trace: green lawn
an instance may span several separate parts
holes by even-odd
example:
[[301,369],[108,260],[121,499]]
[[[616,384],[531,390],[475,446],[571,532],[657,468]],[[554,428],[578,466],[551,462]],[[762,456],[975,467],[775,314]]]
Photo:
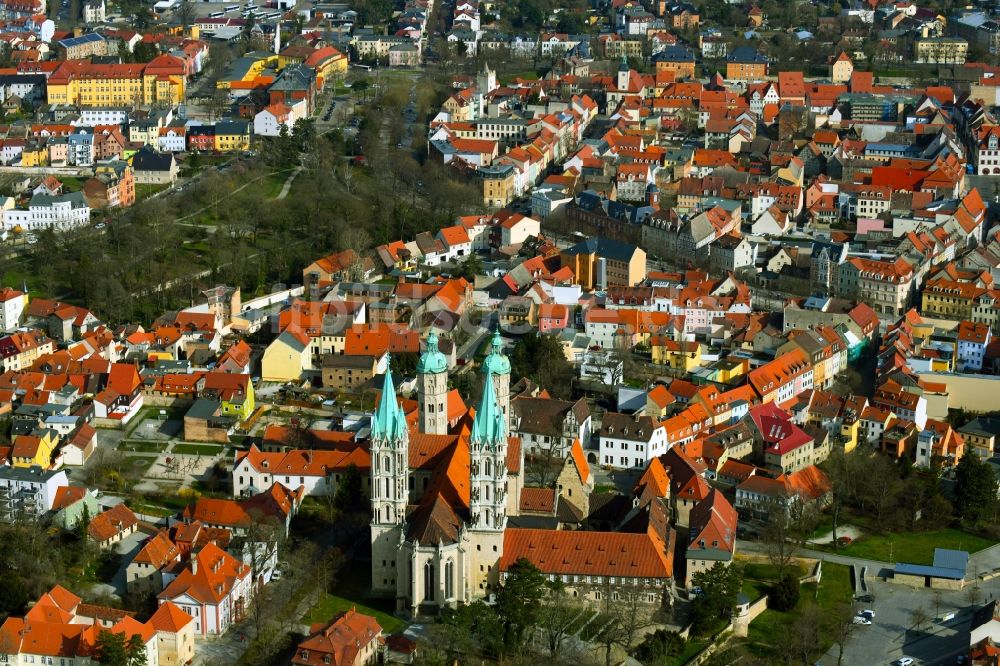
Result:
[[[943,548],[963,550],[973,553],[993,545],[996,541],[954,528],[947,528],[933,531],[865,535],[847,546],[839,548],[836,552],[843,555],[886,562],[903,562],[928,565],[932,564],[934,549],[938,547]],[[822,548],[833,551],[831,547],[825,546]]]
[[135,185],[136,196],[136,200],[140,200],[167,189],[169,186],[165,184],[140,183]]
[[596,618],[585,627],[584,627],[580,634],[580,638],[585,641],[589,641],[607,625],[612,618],[606,614],[599,614]]
[[682,666],[687,663],[708,646],[710,642],[706,639],[692,639],[687,641],[684,649],[679,655],[664,658],[659,664],[663,666]]
[[166,442],[150,441],[123,440],[116,446],[117,450],[125,452],[159,453],[165,451],[167,444]]
[[138,501],[130,501],[129,504],[130,508],[137,512],[148,515],[164,517],[169,516],[173,516],[177,513],[176,510],[170,509],[156,505]]
[[302,623],[307,624],[326,622],[339,613],[353,608],[360,612],[371,616],[376,619],[386,635],[398,633],[408,626],[406,622],[386,613],[374,609],[354,601],[326,593],[316,605],[302,617]]
[[[770,563],[749,562],[744,567],[743,574],[745,579],[752,579],[757,581],[772,582],[776,582],[779,580],[778,567]],[[806,573],[801,564],[797,562],[792,562],[786,568],[786,572],[798,577],[804,576]]]
[[223,451],[224,447],[220,445],[204,444],[191,444],[184,443],[180,444],[175,444],[172,449],[172,453],[179,454],[213,456],[217,455]]
[[[781,655],[774,648],[775,643],[788,634],[789,629],[797,614],[804,605],[814,600],[819,606],[822,617],[827,617],[835,605],[853,598],[849,567],[843,565],[824,563],[822,578],[817,590],[816,584],[806,584],[801,586],[799,603],[793,611],[785,613],[770,609],[764,611],[750,625],[747,640],[747,645],[750,652],[759,657],[767,659],[774,659]],[[827,632],[821,632],[822,642],[817,648],[818,653],[825,652],[832,643]]]
[[577,616],[567,629],[567,634],[574,635],[581,630],[584,625],[585,624],[597,615],[597,612],[585,609]]

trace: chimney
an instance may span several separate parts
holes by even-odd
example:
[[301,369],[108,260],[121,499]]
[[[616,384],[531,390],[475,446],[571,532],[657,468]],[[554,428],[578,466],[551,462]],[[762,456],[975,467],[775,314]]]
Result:
[[198,568],[198,556],[192,556],[190,562],[190,566],[192,574],[197,574]]

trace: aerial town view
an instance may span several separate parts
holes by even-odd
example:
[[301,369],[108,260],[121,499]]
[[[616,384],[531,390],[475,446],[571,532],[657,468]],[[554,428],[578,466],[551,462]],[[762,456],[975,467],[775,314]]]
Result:
[[1000,2],[941,0],[0,0],[0,665],[20,666],[467,666],[926,666],[952,664],[1000,666]]

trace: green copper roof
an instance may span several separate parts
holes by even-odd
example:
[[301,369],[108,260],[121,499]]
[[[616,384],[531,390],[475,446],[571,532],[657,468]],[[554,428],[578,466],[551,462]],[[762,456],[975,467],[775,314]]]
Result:
[[494,451],[504,440],[507,436],[502,409],[498,403],[492,375],[487,374],[484,383],[483,393],[473,423],[470,438],[471,445],[475,449],[489,448]]
[[438,350],[438,337],[435,332],[431,332],[426,341],[426,350],[421,356],[416,366],[417,372],[423,374],[427,373],[432,374],[443,373],[447,372],[447,358]]
[[494,374],[510,374],[511,369],[509,360],[503,352],[503,341],[498,327],[494,333],[491,344],[492,349],[483,362],[483,372],[488,376]]
[[385,376],[381,398],[373,416],[371,424],[371,439],[378,440],[396,442],[403,440],[407,434],[407,426],[405,416],[398,403],[391,371],[391,362],[389,362]]

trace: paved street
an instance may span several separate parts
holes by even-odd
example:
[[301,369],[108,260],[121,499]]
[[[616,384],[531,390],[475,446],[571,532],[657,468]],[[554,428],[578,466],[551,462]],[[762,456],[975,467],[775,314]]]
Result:
[[[973,599],[977,607],[992,599],[1000,599],[1000,577],[992,580],[969,582],[964,590],[953,591],[924,588],[917,589],[882,581],[879,576],[888,573],[892,565],[888,563],[861,559],[812,550],[799,550],[798,555],[834,563],[868,568],[868,586],[873,603],[859,604],[859,608],[872,609],[876,613],[871,626],[859,625],[844,652],[843,664],[890,664],[904,655],[913,657],[919,666],[954,664],[957,656],[968,651]],[[1000,544],[974,554],[970,557],[969,578],[994,570],[1000,563]],[[913,628],[912,612],[921,607],[932,620],[918,630]],[[737,547],[738,552],[763,553],[763,547],[756,542],[740,540]],[[828,666],[838,663],[839,646],[834,645],[818,663]],[[957,615],[946,623],[938,619],[950,611]]]

